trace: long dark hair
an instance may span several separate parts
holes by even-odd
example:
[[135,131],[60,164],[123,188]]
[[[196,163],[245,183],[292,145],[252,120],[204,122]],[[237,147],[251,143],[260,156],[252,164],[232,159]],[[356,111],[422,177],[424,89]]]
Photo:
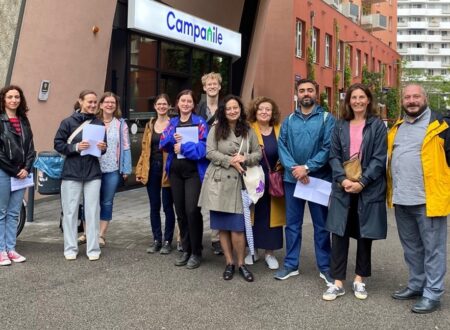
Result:
[[375,101],[371,92],[368,87],[360,83],[356,83],[347,88],[345,99],[343,105],[343,119],[347,121],[354,119],[354,114],[353,110],[350,105],[351,94],[358,89],[362,90],[369,99],[370,100],[367,106],[365,117],[366,119],[372,116],[378,116],[377,110],[375,106]]
[[228,95],[223,99],[223,103],[217,111],[217,122],[215,126],[215,137],[217,141],[221,139],[227,139],[230,134],[231,130],[228,120],[225,113],[225,108],[228,102],[234,99],[238,104],[241,110],[240,112],[240,116],[236,124],[234,132],[236,136],[247,137],[249,129],[250,128],[248,123],[244,106],[241,100],[238,96],[232,95]]
[[16,116],[22,118],[27,118],[26,114],[29,110],[27,104],[23,91],[19,86],[15,85],[8,85],[10,86],[6,86],[0,90],[0,113],[6,113],[5,101],[5,97],[8,91],[14,90],[18,91],[18,92],[20,96],[20,103],[16,111]]

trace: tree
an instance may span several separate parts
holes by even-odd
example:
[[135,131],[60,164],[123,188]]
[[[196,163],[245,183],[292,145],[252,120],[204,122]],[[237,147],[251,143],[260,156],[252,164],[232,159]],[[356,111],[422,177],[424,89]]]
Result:
[[402,78],[402,84],[404,85],[414,83],[421,85],[426,91],[428,95],[428,104],[431,109],[438,111],[443,112],[450,108],[450,82],[446,81],[445,77],[441,76],[433,76],[425,74],[424,70],[412,68],[408,68],[408,63],[404,60],[402,64],[403,69]]

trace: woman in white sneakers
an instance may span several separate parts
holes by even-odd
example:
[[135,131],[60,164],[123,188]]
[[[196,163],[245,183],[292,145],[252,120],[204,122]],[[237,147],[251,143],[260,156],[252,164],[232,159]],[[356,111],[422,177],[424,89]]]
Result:
[[[78,225],[78,208],[82,194],[84,198],[84,209],[87,245],[86,246],[86,253],[90,261],[98,260],[100,256],[99,238],[100,198],[100,191],[102,174],[98,157],[89,154],[81,156],[81,152],[89,148],[92,142],[82,139],[83,131],[87,124],[104,126],[103,122],[96,117],[97,109],[97,96],[95,92],[90,90],[82,90],[75,105],[75,112],[70,116],[62,121],[54,139],[54,146],[55,150],[66,156],[62,173],[61,198],[63,212],[64,254],[66,260],[76,260],[78,252],[77,231]],[[107,147],[105,134],[104,139],[95,143],[95,147],[105,153]]]

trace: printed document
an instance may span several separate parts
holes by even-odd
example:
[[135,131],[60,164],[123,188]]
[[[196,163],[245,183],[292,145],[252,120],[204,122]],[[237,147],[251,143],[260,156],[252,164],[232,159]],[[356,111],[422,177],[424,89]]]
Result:
[[101,157],[101,150],[97,146],[97,142],[104,141],[105,131],[105,126],[91,124],[87,124],[83,129],[82,140],[84,141],[88,141],[90,145],[88,149],[82,150],[80,154],[81,156],[88,155],[92,155],[97,157]]
[[11,192],[22,189],[30,187],[35,185],[34,184],[33,173],[29,173],[27,177],[23,179],[19,179],[15,177],[11,177]]
[[[176,127],[176,133],[180,134],[182,137],[181,144],[188,142],[198,143],[199,142],[198,137],[199,132],[198,130],[198,126],[186,126],[182,127]],[[177,154],[177,158],[180,159],[186,158],[181,154]]]
[[294,192],[294,197],[300,198],[309,201],[323,205],[327,207],[329,203],[329,199],[331,192],[331,183],[327,181],[313,177],[309,177],[310,181],[308,184],[302,184],[301,182],[297,182]]

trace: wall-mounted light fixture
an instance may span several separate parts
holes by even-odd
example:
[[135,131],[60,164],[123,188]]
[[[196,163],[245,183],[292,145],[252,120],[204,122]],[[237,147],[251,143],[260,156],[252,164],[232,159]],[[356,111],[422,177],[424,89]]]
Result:
[[100,30],[100,28],[96,25],[95,24],[92,28],[92,30],[93,34],[97,34]]

